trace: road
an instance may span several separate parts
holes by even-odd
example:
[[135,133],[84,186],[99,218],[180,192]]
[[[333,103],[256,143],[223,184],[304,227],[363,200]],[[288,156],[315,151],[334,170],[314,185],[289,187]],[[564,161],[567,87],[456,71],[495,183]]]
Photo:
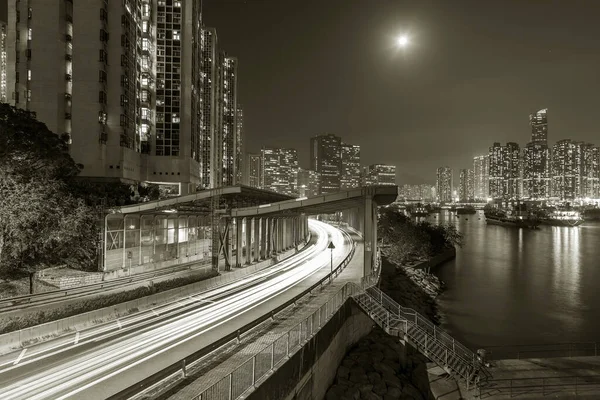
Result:
[[65,399],[69,398],[102,399],[112,396],[224,336],[235,331],[255,318],[296,295],[329,272],[330,253],[327,247],[330,240],[334,243],[334,265],[342,260],[351,249],[348,240],[338,229],[311,219],[310,227],[317,236],[316,242],[309,249],[289,258],[272,268],[223,287],[214,289],[147,312],[134,314],[127,318],[41,344],[0,358],[0,398],[4,400],[15,399]]

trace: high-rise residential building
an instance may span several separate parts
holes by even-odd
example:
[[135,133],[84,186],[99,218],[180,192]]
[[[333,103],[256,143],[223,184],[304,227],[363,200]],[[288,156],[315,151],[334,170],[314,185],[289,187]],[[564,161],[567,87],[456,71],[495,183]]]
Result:
[[474,171],[471,169],[461,169],[459,173],[459,187],[458,196],[460,201],[464,202],[473,201],[474,199]]
[[563,200],[575,200],[573,199],[584,197],[584,144],[580,142],[573,141],[568,139],[558,141],[553,147],[552,170],[553,196]]
[[219,53],[220,77],[220,105],[222,112],[221,137],[223,149],[222,152],[223,158],[223,177],[222,186],[232,186],[236,184],[237,174],[237,128],[237,69],[237,59],[233,57],[229,57],[223,52]]
[[243,111],[241,106],[239,105],[237,106],[236,137],[236,164],[237,168],[236,175],[236,184],[241,184],[243,181],[243,177],[245,174],[245,167],[243,159],[243,155],[245,154],[244,149]]
[[521,173],[521,162],[519,144],[510,141],[506,146],[501,146],[500,143],[494,143],[489,150],[489,193],[491,198],[516,199],[520,197]]
[[6,70],[7,64],[6,41],[6,23],[0,20],[0,102],[7,102],[7,86],[6,77],[7,79]]
[[199,75],[200,82],[198,86],[199,94],[198,110],[192,115],[199,113],[200,125],[200,186],[204,189],[212,188],[220,186],[223,179],[222,174],[222,146],[218,145],[222,141],[220,137],[221,131],[220,124],[221,120],[219,102],[219,73],[217,36],[215,28],[201,27],[201,50],[198,55],[197,64],[203,72]]
[[529,116],[532,135],[531,136],[531,142],[536,144],[547,145],[548,124],[547,119],[547,109],[542,109]]
[[320,174],[320,194],[336,193],[340,191],[341,185],[341,178],[342,172],[341,161],[342,145],[341,138],[332,134],[323,134],[311,138],[310,159],[310,169]]
[[258,188],[262,188],[264,182],[262,158],[261,154],[247,154],[247,164],[246,171],[248,179],[247,182],[248,186]]
[[298,169],[298,195],[301,197],[313,197],[319,195],[319,189],[320,185],[319,178],[319,174],[315,171],[303,169]]
[[341,152],[341,190],[360,187],[361,183],[360,149],[360,145],[355,145],[342,143]]
[[365,179],[365,185],[396,185],[396,167],[392,165],[376,164],[367,166],[364,173]]
[[523,155],[523,179],[522,183],[523,189],[523,196],[532,199],[542,199],[550,197],[551,192],[550,151],[547,142],[548,127],[547,114],[547,109],[542,109],[529,116],[531,129],[531,141],[526,145]]
[[438,201],[443,203],[448,202],[452,202],[453,200],[452,192],[453,188],[453,173],[451,167],[437,167],[436,187],[437,197]]
[[489,155],[483,155],[474,157],[473,167],[474,177],[474,198],[480,200],[486,200],[489,196]]
[[585,144],[583,147],[584,168],[583,189],[582,197],[596,199],[600,198],[600,148],[591,144]]
[[261,152],[263,169],[263,183],[262,188],[284,194],[293,195],[297,195],[298,163],[297,151],[295,149],[277,148],[268,148],[264,147]]
[[410,201],[431,201],[435,200],[435,189],[433,186],[425,184],[415,185],[410,185],[406,184],[399,187],[399,197],[405,200]]
[[198,91],[205,73],[201,61],[203,56],[200,3],[196,1],[175,1],[128,0],[109,2],[104,0],[66,1],[59,5],[50,1],[27,2],[18,0],[9,0],[7,34],[7,98],[10,104],[36,113],[37,118],[69,143],[71,156],[84,167],[81,175],[85,177],[178,184],[182,194],[195,191],[200,182],[200,160],[202,156],[202,96]]

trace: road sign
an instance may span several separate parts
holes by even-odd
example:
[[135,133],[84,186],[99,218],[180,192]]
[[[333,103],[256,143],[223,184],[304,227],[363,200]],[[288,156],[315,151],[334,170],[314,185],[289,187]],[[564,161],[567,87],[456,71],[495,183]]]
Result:
[[334,242],[330,242],[327,248],[330,249],[335,249],[335,247],[333,243]]

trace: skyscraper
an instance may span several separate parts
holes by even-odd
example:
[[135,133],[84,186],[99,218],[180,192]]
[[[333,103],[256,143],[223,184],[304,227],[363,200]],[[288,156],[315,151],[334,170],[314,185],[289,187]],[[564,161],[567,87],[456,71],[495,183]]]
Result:
[[341,185],[341,138],[332,134],[323,134],[311,138],[310,161],[310,169],[319,173],[321,181],[320,194],[334,193],[339,192]]
[[595,199],[600,198],[600,148],[591,144],[584,144],[583,149],[584,176],[583,183],[584,187],[582,197]]
[[446,202],[452,202],[453,175],[451,167],[439,167],[437,170],[436,189],[438,201],[443,203]]
[[543,109],[529,116],[531,129],[531,141],[525,146],[523,157],[523,196],[532,199],[540,199],[549,198],[551,191],[550,166],[550,152],[547,143],[547,135],[548,131],[547,124],[547,109]]
[[575,200],[573,199],[584,197],[584,144],[580,142],[576,142],[569,139],[565,139],[557,142],[553,147],[552,170],[553,196],[563,200]]
[[268,148],[264,147],[261,152],[263,169],[263,183],[262,188],[289,195],[297,195],[298,163],[297,152],[295,149],[275,148]]
[[201,28],[201,49],[198,63],[202,72],[199,76],[200,82],[198,86],[199,90],[200,134],[200,186],[205,189],[218,187],[222,181],[222,147],[216,143],[221,143],[221,129],[219,125],[220,121],[218,109],[219,83],[218,47],[216,30],[212,28]]
[[316,172],[311,170],[299,169],[298,172],[298,195],[301,197],[313,197],[319,195],[319,174]]
[[461,169],[459,173],[459,200],[463,202],[473,201],[474,197],[474,171],[471,169]]
[[245,167],[243,159],[244,151],[244,137],[243,116],[243,112],[242,108],[239,104],[237,107],[237,118],[236,125],[237,123],[236,136],[236,176],[235,184],[241,184],[243,181],[243,177],[245,173]]
[[0,102],[7,102],[7,93],[6,70],[7,64],[6,41],[6,26],[5,22],[0,20]]
[[361,183],[360,149],[360,145],[354,145],[342,143],[341,162],[341,190],[360,187]]
[[377,164],[373,164],[366,168],[365,177],[365,185],[396,185],[396,167],[392,165]]
[[200,4],[195,1],[171,1],[127,0],[116,2],[101,0],[56,3],[51,1],[29,2],[9,0],[7,34],[7,98],[12,105],[35,112],[37,118],[69,143],[72,157],[84,166],[82,177],[106,178],[131,182],[146,181],[178,185],[182,194],[194,191],[200,182],[200,159],[202,155],[198,83],[204,70],[198,66],[202,50]]
[[247,185],[253,187],[258,188],[262,188],[264,180],[262,158],[261,154],[247,154],[247,159],[248,161],[246,171],[248,178]]
[[221,135],[223,150],[222,152],[223,156],[223,179],[222,186],[231,186],[236,184],[237,174],[237,159],[238,155],[237,146],[237,134],[238,130],[237,121],[237,58],[227,56],[224,52],[221,52],[219,57],[220,65],[220,106],[222,110],[222,116]]
[[480,200],[486,200],[489,196],[489,155],[483,155],[474,157],[473,169],[474,175],[474,198]]
[[520,197],[521,178],[520,167],[521,166],[519,144],[510,141],[506,146],[501,146],[500,143],[494,143],[489,150],[489,192],[491,198],[516,199]]

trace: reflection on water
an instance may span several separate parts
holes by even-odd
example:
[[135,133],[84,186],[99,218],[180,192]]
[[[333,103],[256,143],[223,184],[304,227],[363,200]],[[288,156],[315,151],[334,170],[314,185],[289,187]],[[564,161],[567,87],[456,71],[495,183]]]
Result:
[[463,248],[458,250],[456,259],[441,266],[435,272],[447,285],[446,291],[439,297],[441,310],[445,317],[444,327],[470,346],[551,343],[577,341],[600,341],[600,303],[596,299],[596,293],[600,293],[600,225],[583,225],[579,227],[556,227],[544,226],[534,231],[485,224],[484,214],[480,211],[474,215],[458,217],[447,212],[430,216],[428,220],[434,223],[454,223],[465,238]]

